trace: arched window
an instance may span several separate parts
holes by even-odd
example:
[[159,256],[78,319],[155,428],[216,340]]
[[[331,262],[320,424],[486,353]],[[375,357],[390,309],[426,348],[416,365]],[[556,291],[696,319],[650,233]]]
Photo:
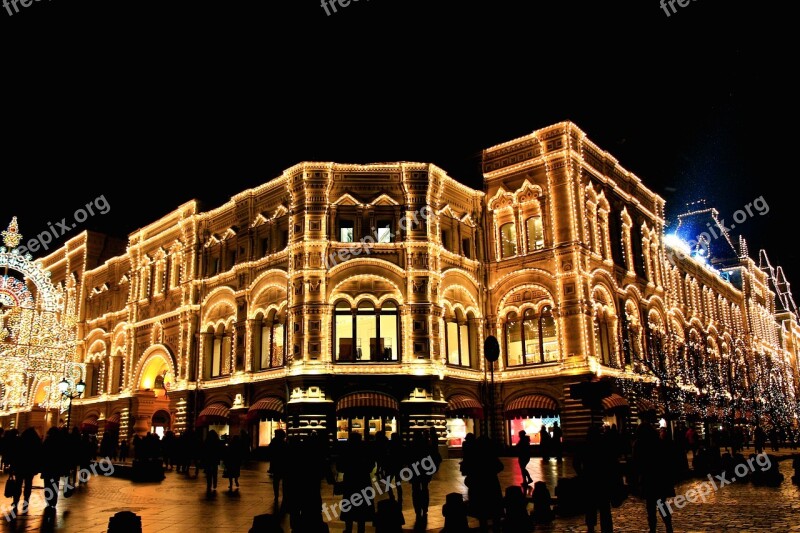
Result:
[[500,226],[500,240],[501,258],[507,258],[517,256],[516,228],[514,222],[509,222]]
[[525,310],[521,322],[516,312],[511,312],[507,315],[506,324],[506,366],[532,365],[558,361],[559,355],[555,321],[550,306],[544,306],[538,314],[531,307]]
[[599,307],[595,315],[595,348],[596,356],[600,358],[601,365],[609,366],[613,366],[612,343],[612,337],[610,333],[609,322],[609,318],[605,312]]
[[446,346],[447,360],[448,364],[467,367],[471,367],[472,354],[473,350],[473,326],[472,321],[464,317],[460,309],[456,309],[456,313],[445,318],[446,326]]
[[384,302],[380,308],[376,308],[370,300],[363,300],[352,310],[346,301],[340,301],[335,305],[333,326],[335,343],[334,347],[336,360],[340,362],[373,362],[398,361],[400,352],[399,341],[399,312],[397,304],[391,301]]

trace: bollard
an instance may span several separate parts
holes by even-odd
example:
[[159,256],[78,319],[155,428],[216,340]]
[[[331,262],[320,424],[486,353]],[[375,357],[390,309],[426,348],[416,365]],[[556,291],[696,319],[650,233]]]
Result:
[[130,511],[121,511],[112,516],[109,520],[109,524],[107,533],[142,533],[141,517]]

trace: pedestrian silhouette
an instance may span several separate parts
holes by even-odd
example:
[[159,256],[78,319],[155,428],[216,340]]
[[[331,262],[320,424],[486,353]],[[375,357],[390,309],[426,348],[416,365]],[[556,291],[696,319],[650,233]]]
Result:
[[442,508],[442,514],[445,519],[444,527],[439,533],[466,533],[469,531],[467,510],[467,506],[461,493],[454,492],[447,494],[445,502]]
[[402,481],[400,477],[400,471],[405,467],[405,463],[408,453],[399,433],[393,433],[389,442],[387,455],[385,459],[385,472],[389,486],[388,491],[390,498],[394,498],[394,491],[392,487],[396,488],[397,492],[397,502],[402,507],[403,496],[402,485]]
[[207,486],[206,493],[209,494],[216,490],[219,464],[222,458],[222,444],[215,430],[210,430],[204,443],[202,453],[203,466],[206,477],[206,484]]
[[223,459],[224,467],[224,477],[229,478],[229,491],[233,491],[234,482],[238,491],[240,472],[244,456],[243,447],[239,435],[233,437],[226,447],[224,453]]
[[533,505],[533,509],[530,516],[535,524],[549,524],[554,520],[555,514],[552,509],[552,498],[545,481],[537,481],[534,486],[531,498]]
[[504,500],[505,516],[502,529],[503,532],[524,533],[532,531],[533,527],[532,521],[527,511],[527,501],[521,487],[517,486],[509,486],[506,490]]
[[590,427],[588,431],[586,441],[579,446],[574,456],[574,468],[580,481],[585,509],[585,519],[588,533],[594,533],[597,522],[597,516],[599,512],[602,533],[613,533],[613,524],[611,510],[611,492],[617,472],[616,458],[606,438],[602,435],[600,426],[595,424]]
[[540,435],[540,448],[543,461],[549,461],[551,454],[551,437],[548,431],[546,426],[543,424],[539,433]]
[[633,452],[633,460],[639,476],[641,491],[644,498],[649,529],[650,533],[655,533],[657,525],[657,509],[665,525],[667,533],[672,533],[673,529],[672,523],[671,508],[665,504],[667,499],[675,496],[675,475],[677,471],[675,461],[677,451],[666,430],[660,436],[650,423],[643,421],[637,429]]
[[494,529],[498,529],[500,525],[500,519],[503,514],[503,496],[498,475],[504,468],[502,463],[499,459],[493,443],[485,436],[478,437],[464,458],[462,468],[466,476],[465,483],[468,489],[468,503],[469,515],[478,518],[482,532],[486,530],[490,521]]
[[516,445],[516,453],[522,477],[522,485],[527,486],[533,483],[533,479],[527,469],[527,466],[530,461],[531,456],[530,447],[530,438],[524,430],[519,430],[519,439]]
[[552,453],[556,458],[558,462],[562,461],[562,436],[563,434],[558,422],[554,421],[552,428],[552,432],[551,441]]
[[47,504],[44,512],[45,521],[52,521],[55,513],[58,497],[58,490],[60,478],[69,473],[69,466],[66,458],[64,452],[66,445],[67,434],[56,427],[51,427],[48,431],[46,437],[43,442],[41,456],[42,479],[46,488],[50,488],[51,490],[45,490],[44,493]]
[[284,478],[286,472],[288,455],[286,432],[281,429],[277,429],[274,434],[273,438],[268,446],[268,453],[270,465],[268,471],[272,478],[274,502],[274,513],[279,514],[281,509],[279,503],[281,484]]
[[360,505],[350,505],[348,510],[341,513],[341,518],[345,523],[344,533],[352,532],[354,522],[358,524],[358,533],[364,533],[366,528],[366,522],[374,519],[374,501],[361,495],[363,490],[371,486],[371,473],[375,465],[374,457],[370,448],[362,440],[361,433],[351,432],[343,450],[336,469],[343,474],[343,499],[352,502],[354,495],[359,495],[361,501]]
[[22,494],[23,500],[21,514],[27,514],[31,494],[33,478],[40,470],[41,451],[42,443],[38,434],[32,426],[24,431],[20,437],[16,438],[12,442],[7,460],[10,464],[9,474],[14,475],[17,481],[16,488],[13,498],[12,508],[13,514],[17,514],[19,501]]
[[[429,506],[429,484],[432,478],[432,474],[427,473],[431,470],[426,470],[421,467],[427,463],[425,461],[432,459],[434,464],[437,468],[441,460],[438,449],[434,450],[433,447],[438,447],[438,443],[431,444],[429,440],[429,435],[420,430],[415,433],[409,452],[408,466],[413,473],[411,480],[412,494],[412,501],[417,519],[426,518]],[[438,464],[433,455],[439,456]]]

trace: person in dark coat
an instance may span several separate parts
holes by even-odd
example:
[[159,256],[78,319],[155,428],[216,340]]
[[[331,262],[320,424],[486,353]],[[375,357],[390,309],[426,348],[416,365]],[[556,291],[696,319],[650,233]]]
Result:
[[675,462],[676,450],[666,431],[661,435],[648,423],[644,422],[637,427],[633,458],[640,480],[640,485],[645,502],[649,529],[650,533],[656,533],[657,521],[656,511],[658,507],[668,533],[673,531],[670,508],[659,504],[665,502],[667,498],[675,496],[674,484]]
[[41,469],[44,486],[52,490],[44,490],[46,502],[45,515],[51,517],[55,514],[58,497],[58,488],[61,477],[69,474],[70,468],[70,459],[63,453],[68,444],[69,433],[52,426],[48,431],[41,448]]
[[[411,480],[413,508],[418,519],[427,517],[430,497],[429,492],[429,485],[432,475],[420,467],[425,459],[432,456],[433,452],[427,435],[421,431],[417,431],[414,436],[409,452],[408,465],[418,465]],[[434,465],[437,463],[434,458]]]
[[447,494],[445,503],[442,508],[442,514],[445,519],[444,527],[439,533],[469,533],[467,506],[463,499],[462,493],[455,492]]
[[553,455],[555,455],[558,462],[562,462],[562,439],[563,433],[557,421],[554,421],[552,428],[551,447]]
[[540,433],[540,448],[543,461],[549,461],[551,454],[551,437],[546,427],[543,423]]
[[16,510],[21,494],[23,498],[22,514],[26,514],[32,490],[32,484],[34,476],[39,473],[41,469],[40,465],[42,441],[39,435],[33,427],[30,427],[24,431],[17,441],[17,445],[11,460],[11,471],[16,477],[18,481],[17,485],[17,489],[13,497],[13,508]]
[[611,511],[611,492],[618,475],[617,460],[607,440],[602,433],[599,425],[595,424],[590,427],[585,441],[576,451],[574,458],[574,469],[582,483],[585,517],[588,533],[594,533],[597,522],[597,515],[599,511],[602,533],[613,533],[613,523]]
[[[268,471],[272,478],[274,501],[274,510],[277,514],[281,509],[279,503],[281,484],[286,473],[288,458],[288,450],[287,445],[286,432],[281,429],[276,429],[274,436],[268,446],[268,453],[270,465]],[[284,494],[285,492],[285,484],[284,486]]]
[[216,490],[219,464],[222,458],[222,444],[215,430],[210,430],[204,443],[202,453],[203,463],[207,484],[207,494],[211,494],[212,490]]
[[244,457],[244,451],[239,435],[233,437],[225,448],[223,460],[225,469],[224,474],[229,480],[229,492],[233,490],[233,484],[235,483],[238,491],[241,467]]
[[487,436],[483,435],[476,439],[463,460],[462,469],[466,476],[465,484],[468,488],[468,502],[469,514],[478,519],[482,530],[486,530],[489,521],[496,530],[500,527],[500,520],[503,514],[503,495],[498,476],[504,467],[498,456],[493,443]]
[[524,430],[520,430],[518,443],[515,445],[518,463],[522,476],[522,486],[528,486],[533,483],[533,479],[527,469],[527,466],[530,461],[531,456],[530,445],[530,438]]
[[[371,473],[375,465],[375,459],[370,449],[362,441],[360,433],[351,432],[336,469],[343,474],[343,499],[352,501],[352,497],[371,485]],[[364,533],[367,521],[374,520],[374,501],[366,501],[362,500],[361,504],[357,506],[351,506],[349,510],[341,513],[341,518],[345,523],[344,533],[352,533],[354,521],[358,524],[358,533]]]
[[400,476],[400,472],[406,465],[407,451],[399,433],[395,432],[392,435],[389,442],[387,455],[385,461],[386,476],[390,484],[388,491],[390,498],[394,498],[394,493],[392,487],[392,483],[395,487],[397,492],[397,500],[401,507],[403,499],[402,482]]

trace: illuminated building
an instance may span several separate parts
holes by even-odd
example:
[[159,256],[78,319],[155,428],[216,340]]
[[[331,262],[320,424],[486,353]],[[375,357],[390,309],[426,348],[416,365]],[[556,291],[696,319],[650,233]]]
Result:
[[[202,213],[192,201],[129,235],[127,244],[86,231],[40,261],[56,282],[72,287],[78,297],[78,346],[74,361],[85,365],[87,393],[73,404],[86,427],[113,428],[125,435],[169,428],[182,432],[188,425],[216,427],[224,433],[245,429],[263,446],[278,426],[300,434],[316,430],[340,439],[349,431],[409,431],[433,425],[455,447],[467,431],[485,431],[487,397],[483,341],[489,334],[499,338],[502,353],[496,369],[496,434],[512,444],[519,428],[536,433],[543,424],[561,423],[566,441],[583,436],[592,413],[569,394],[569,386],[592,376],[613,381],[615,393],[603,401],[599,416],[624,426],[642,410],[653,409],[684,417],[792,422],[795,418],[800,325],[783,273],[749,259],[743,240],[723,262],[688,249],[677,236],[665,237],[665,202],[572,124],[560,123],[483,151],[484,191],[472,190],[429,163],[342,164],[301,162],[265,184],[238,194],[222,206]],[[38,409],[28,404],[23,416]]]

